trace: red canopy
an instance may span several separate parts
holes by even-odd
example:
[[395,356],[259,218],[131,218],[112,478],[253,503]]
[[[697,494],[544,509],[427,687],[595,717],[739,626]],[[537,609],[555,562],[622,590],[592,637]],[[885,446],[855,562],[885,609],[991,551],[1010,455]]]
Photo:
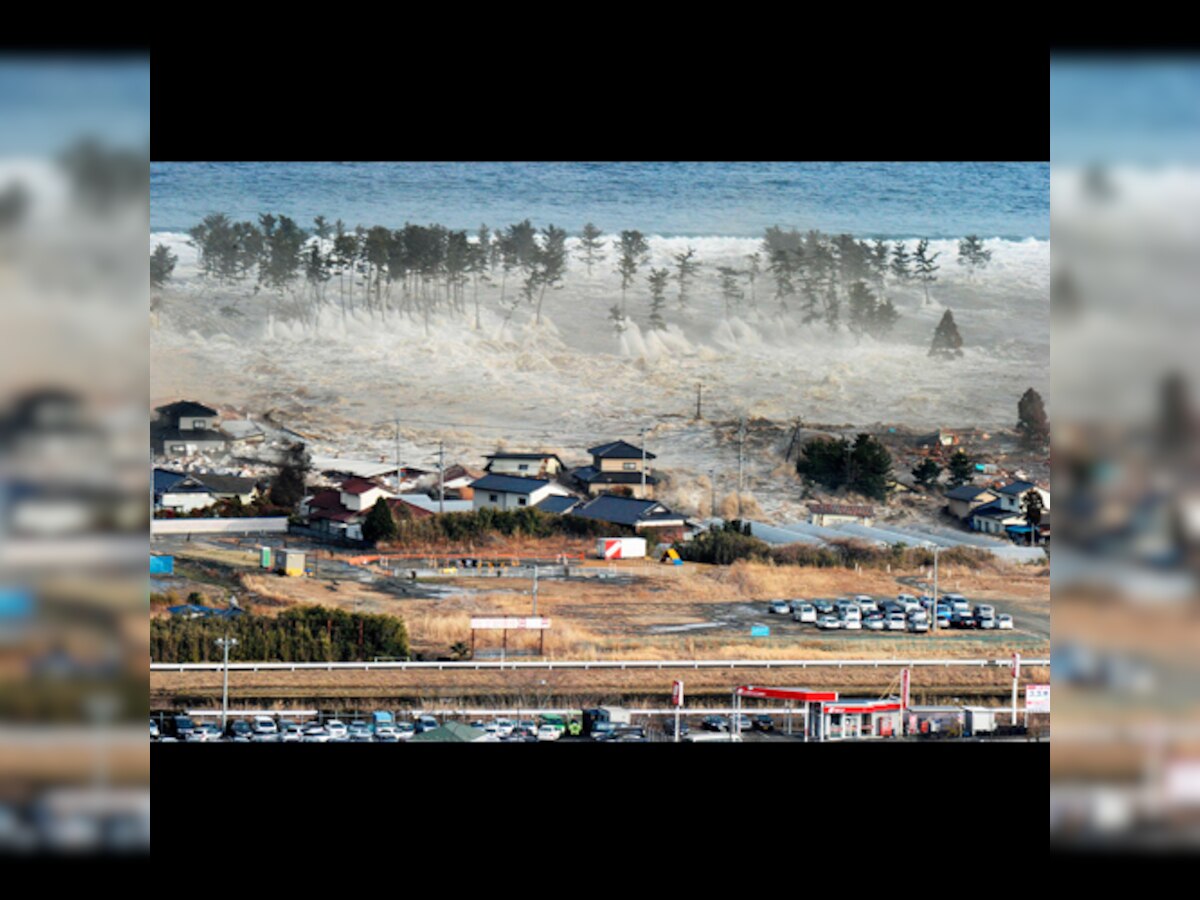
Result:
[[823,706],[824,713],[878,713],[894,711],[899,711],[903,708],[899,701],[866,701],[841,704],[827,705]]
[[737,688],[735,693],[743,697],[790,700],[805,702],[816,702],[835,701],[839,698],[837,691],[817,691],[800,688],[774,688],[745,685]]

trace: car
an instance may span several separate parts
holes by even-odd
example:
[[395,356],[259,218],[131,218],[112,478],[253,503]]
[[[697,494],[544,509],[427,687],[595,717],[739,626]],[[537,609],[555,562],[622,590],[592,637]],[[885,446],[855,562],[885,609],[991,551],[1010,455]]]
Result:
[[218,724],[209,722],[200,725],[197,731],[203,733],[205,742],[219,742],[224,737]]
[[955,628],[964,628],[968,629],[977,627],[978,623],[976,619],[971,615],[960,611],[956,611],[951,618],[951,626]]
[[906,623],[905,614],[898,612],[888,613],[885,623],[886,630],[895,631],[903,631],[906,627]]
[[639,728],[623,729],[614,733],[611,740],[622,742],[647,742],[648,739],[643,730]]
[[282,742],[300,742],[302,738],[302,731],[299,725],[293,721],[289,720],[281,720],[279,724],[280,736]]
[[912,617],[908,622],[907,628],[910,632],[917,633],[925,633],[929,631],[930,627],[928,619],[924,617]]
[[914,608],[920,608],[919,600],[913,594],[902,593],[897,595],[896,601],[905,613]]
[[1014,627],[1013,617],[1009,614],[1002,614],[996,617],[996,627],[999,629],[1013,629]]
[[826,630],[834,630],[843,628],[842,620],[832,615],[824,615],[819,618],[816,624],[819,629]]
[[753,717],[749,714],[744,712],[731,718],[737,720],[737,730],[741,732],[753,730],[754,726],[754,722]]
[[754,729],[765,732],[774,730],[774,723],[772,717],[766,713],[753,716],[752,723]]
[[171,735],[179,740],[186,740],[188,734],[196,728],[194,720],[185,715],[175,715],[171,721]]
[[781,600],[772,600],[769,604],[769,613],[774,614],[787,615],[791,612],[790,605],[787,601]]
[[510,735],[516,724],[511,720],[507,718],[499,718],[495,720],[497,732],[500,737],[506,737]]
[[828,615],[834,613],[834,605],[831,601],[824,599],[818,599],[813,601],[813,605],[818,615]]
[[373,738],[372,732],[369,723],[361,720],[354,720],[347,727],[349,739],[353,742],[371,742]]
[[410,722],[398,722],[394,725],[397,735],[398,741],[405,741],[411,739],[416,733],[414,724]]
[[875,612],[878,608],[877,603],[874,598],[868,595],[855,595],[854,600],[862,612]]
[[323,727],[318,724],[311,724],[304,728],[301,738],[302,742],[317,743],[325,743],[329,741],[331,737],[330,733]]
[[427,714],[422,714],[416,718],[414,725],[415,733],[419,734],[439,728],[439,724],[434,716]]
[[977,618],[993,618],[995,615],[995,610],[993,606],[985,604],[979,604],[974,609],[974,613]]
[[186,733],[183,739],[187,742],[207,742],[211,740],[208,723],[201,725],[197,725]]
[[802,603],[793,612],[792,616],[793,620],[805,624],[815,624],[817,619],[817,610],[814,605],[807,603]]
[[863,621],[863,628],[875,631],[881,631],[885,629],[886,625],[886,617],[881,613],[875,613],[866,617]]
[[263,715],[253,717],[252,730],[255,735],[278,735],[279,730],[275,721],[272,717]]
[[562,735],[562,731],[553,725],[547,724],[541,724],[536,730],[535,735],[539,741],[551,741],[558,740]]
[[861,621],[862,617],[862,611],[857,603],[852,603],[841,608],[840,617],[847,620],[854,620]]
[[929,618],[928,611],[921,609],[923,610],[914,610],[905,615],[908,621],[923,620],[928,623]]
[[[673,738],[675,734],[675,716],[666,716],[660,722],[662,730],[667,737]],[[679,720],[679,733],[681,737],[688,735],[690,730],[687,720],[681,716]]]
[[231,740],[238,742],[247,742],[251,740],[253,736],[253,730],[251,725],[246,719],[233,719],[228,722],[226,731]]
[[376,726],[374,733],[375,740],[381,742],[398,742],[400,739],[399,732],[394,724],[382,724]]
[[977,628],[984,630],[994,630],[997,625],[995,617],[977,617]]
[[339,720],[335,719],[326,723],[325,727],[329,734],[331,741],[338,742],[350,740],[347,726]]
[[160,730],[156,721],[152,719],[149,720],[150,738],[152,740],[158,740],[160,737]]
[[506,740],[522,742],[537,742],[539,739],[537,732],[537,728],[524,725],[517,725]]
[[890,600],[885,600],[878,603],[878,611],[884,614],[885,617],[893,613],[904,613],[904,608],[902,604],[896,601]]
[[702,723],[702,727],[706,730],[720,732],[729,732],[729,721],[725,716],[719,715],[708,715],[703,718]]
[[842,620],[841,628],[845,630],[862,630],[862,622],[860,618],[856,617],[848,617]]
[[516,727],[525,729],[527,731],[536,735],[537,728],[539,727],[539,723],[532,720],[519,720]]

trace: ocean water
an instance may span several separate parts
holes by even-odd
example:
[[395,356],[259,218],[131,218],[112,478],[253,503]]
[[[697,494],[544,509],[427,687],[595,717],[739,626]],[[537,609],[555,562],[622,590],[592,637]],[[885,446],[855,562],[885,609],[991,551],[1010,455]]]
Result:
[[399,227],[407,221],[475,231],[482,222],[494,228],[529,218],[540,228],[553,223],[575,234],[589,220],[608,234],[628,228],[663,237],[758,237],[771,225],[853,234],[859,237],[954,239],[969,233],[1015,241],[1049,238],[1049,167],[1047,163],[510,163],[152,163],[151,168],[151,232],[184,232],[213,211],[252,221],[264,212],[288,215],[307,228],[317,214],[354,225]]

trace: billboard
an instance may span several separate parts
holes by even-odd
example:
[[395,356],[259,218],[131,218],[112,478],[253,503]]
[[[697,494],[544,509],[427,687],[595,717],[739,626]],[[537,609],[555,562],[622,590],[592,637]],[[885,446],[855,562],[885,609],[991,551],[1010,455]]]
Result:
[[1050,684],[1031,684],[1026,686],[1025,711],[1031,713],[1050,712]]
[[543,617],[492,617],[490,618],[471,618],[470,623],[471,629],[492,629],[499,630],[522,629],[548,629],[550,625],[550,619]]

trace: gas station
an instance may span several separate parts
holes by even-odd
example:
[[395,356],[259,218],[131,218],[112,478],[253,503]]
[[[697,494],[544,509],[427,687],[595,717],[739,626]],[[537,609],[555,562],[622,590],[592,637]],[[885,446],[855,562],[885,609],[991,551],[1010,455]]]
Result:
[[[736,688],[733,699],[734,719],[730,731],[731,741],[740,734],[739,722],[742,715],[742,698],[783,700],[787,702],[786,733],[792,734],[792,710],[799,706],[801,714],[804,741],[820,741],[892,737],[903,735],[903,712],[906,704],[904,698],[841,700],[837,691],[796,688],[777,688],[746,685]],[[904,685],[907,689],[907,669]]]

